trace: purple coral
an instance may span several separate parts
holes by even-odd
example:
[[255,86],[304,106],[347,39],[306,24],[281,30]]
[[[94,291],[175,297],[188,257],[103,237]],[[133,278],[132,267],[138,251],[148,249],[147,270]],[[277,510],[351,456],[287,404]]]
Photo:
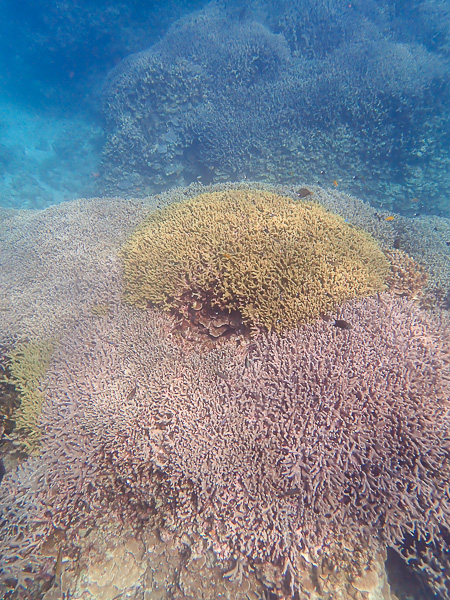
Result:
[[324,548],[342,538],[360,540],[371,538],[394,545],[416,523],[431,533],[449,516],[449,469],[447,440],[449,420],[448,330],[441,329],[414,305],[385,297],[346,304],[335,317],[351,324],[351,330],[336,328],[333,321],[320,321],[282,336],[272,335],[262,337],[248,347],[245,356],[235,355],[207,384],[200,379],[196,390],[182,389],[170,396],[170,403],[161,398],[152,399],[146,407],[154,417],[164,414],[160,435],[164,463],[160,469],[168,476],[172,498],[181,487],[193,487],[189,518],[198,513],[203,521],[218,520],[218,537],[254,557],[273,560],[295,556],[296,550]]
[[[254,560],[282,564],[294,573],[301,555],[319,559],[333,554],[335,548],[397,545],[403,534],[417,524],[432,536],[448,519],[450,470],[448,460],[449,406],[449,330],[409,302],[385,296],[345,304],[330,321],[321,320],[283,335],[271,334],[239,346],[230,344],[199,354],[173,337],[168,317],[120,306],[109,316],[81,324],[64,341],[54,364],[44,412],[45,444],[41,460],[47,465],[46,484],[51,491],[46,501],[56,526],[71,527],[71,517],[84,518],[91,512],[112,504],[124,516],[135,519],[155,507],[180,528],[200,530],[210,538],[217,553],[225,557],[236,551]],[[336,328],[334,319],[350,323],[351,329]]]

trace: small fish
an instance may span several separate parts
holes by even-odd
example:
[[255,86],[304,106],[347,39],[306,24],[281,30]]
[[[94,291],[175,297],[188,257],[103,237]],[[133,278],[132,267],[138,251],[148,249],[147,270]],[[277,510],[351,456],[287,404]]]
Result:
[[312,192],[306,188],[301,188],[296,191],[296,195],[300,198],[304,198],[310,195],[312,195],[313,192]]
[[337,187],[338,186],[338,182],[335,180],[333,180],[333,184]]
[[214,370],[214,374],[221,379],[226,380],[228,379],[228,374],[220,371],[218,370]]
[[60,590],[61,588],[61,580],[63,568],[63,563],[62,559],[63,555],[63,548],[61,543],[59,547],[56,563],[55,566],[55,584]]
[[395,217],[391,215],[385,218],[385,220],[389,222],[394,220],[395,218]]
[[299,488],[292,488],[282,493],[281,496],[283,498],[290,497],[302,494],[303,492],[304,491]]
[[338,319],[334,321],[333,326],[344,330],[348,330],[352,328],[351,324],[344,320]]
[[419,201],[419,198],[415,197],[416,198],[411,199],[411,203],[419,203],[420,199]]
[[136,395],[137,387],[136,385],[135,385],[130,392],[127,397],[127,401],[131,401],[134,397]]

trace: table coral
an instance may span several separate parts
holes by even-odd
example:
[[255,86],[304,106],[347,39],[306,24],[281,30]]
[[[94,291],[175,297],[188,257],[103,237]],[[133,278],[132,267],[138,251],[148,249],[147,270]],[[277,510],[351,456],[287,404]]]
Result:
[[390,266],[376,242],[366,233],[348,224],[340,217],[328,212],[321,205],[255,190],[230,190],[203,194],[154,214],[131,235],[122,251],[124,262],[125,300],[144,309],[148,304],[172,311],[189,323],[198,325],[214,337],[239,329],[240,324],[255,330],[282,331],[297,324],[311,321],[346,300],[370,295],[383,289]]

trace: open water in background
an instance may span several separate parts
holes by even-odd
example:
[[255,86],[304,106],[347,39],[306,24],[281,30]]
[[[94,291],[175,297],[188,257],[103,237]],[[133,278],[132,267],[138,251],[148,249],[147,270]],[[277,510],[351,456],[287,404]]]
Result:
[[[200,180],[205,183],[244,179],[286,183],[301,180],[351,193],[379,207],[411,216],[422,214],[448,215],[449,131],[448,114],[449,3],[439,0],[391,2],[378,0],[256,1],[183,2],[64,2],[3,0],[0,28],[0,206],[40,208],[81,196],[116,194],[135,197]],[[145,143],[137,149],[146,156],[145,166],[127,162],[126,145],[133,141],[125,136],[122,157],[105,157],[105,152],[122,152],[107,145],[112,134],[122,133],[118,108],[109,106],[108,74],[124,59],[152,47],[157,44],[167,72],[176,60],[185,60],[199,72],[186,71],[185,85],[166,90],[165,103],[158,105],[158,122],[175,122],[163,132],[152,122],[145,124]],[[195,111],[184,105],[179,115],[173,105],[173,97],[195,103]],[[122,92],[121,102],[137,112],[132,96]],[[156,112],[150,98],[145,97],[148,113]],[[131,88],[140,77],[130,72]],[[191,24],[180,29],[180,18]],[[195,99],[188,96],[197,85]],[[176,35],[168,30],[176,23]]]

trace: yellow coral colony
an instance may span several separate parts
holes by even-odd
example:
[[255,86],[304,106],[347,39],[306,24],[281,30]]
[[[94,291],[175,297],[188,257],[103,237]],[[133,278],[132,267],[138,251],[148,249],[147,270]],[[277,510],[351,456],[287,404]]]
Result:
[[40,340],[20,344],[10,353],[8,363],[10,376],[4,380],[13,385],[20,394],[21,404],[15,414],[16,430],[22,430],[26,433],[26,437],[23,441],[26,451],[30,453],[37,453],[40,437],[39,419],[44,398],[44,392],[41,386],[42,381],[48,370],[51,357],[55,348],[55,340]]
[[250,190],[230,190],[203,194],[155,213],[132,234],[122,250],[124,262],[125,300],[142,308],[153,305],[186,317],[195,310],[206,305],[212,310],[225,313],[237,313],[246,327],[278,331],[310,321],[331,310],[339,303],[352,298],[370,295],[385,288],[385,281],[389,271],[389,262],[370,235],[348,224],[339,216],[329,213],[322,206],[306,201],[296,201],[264,191]]

